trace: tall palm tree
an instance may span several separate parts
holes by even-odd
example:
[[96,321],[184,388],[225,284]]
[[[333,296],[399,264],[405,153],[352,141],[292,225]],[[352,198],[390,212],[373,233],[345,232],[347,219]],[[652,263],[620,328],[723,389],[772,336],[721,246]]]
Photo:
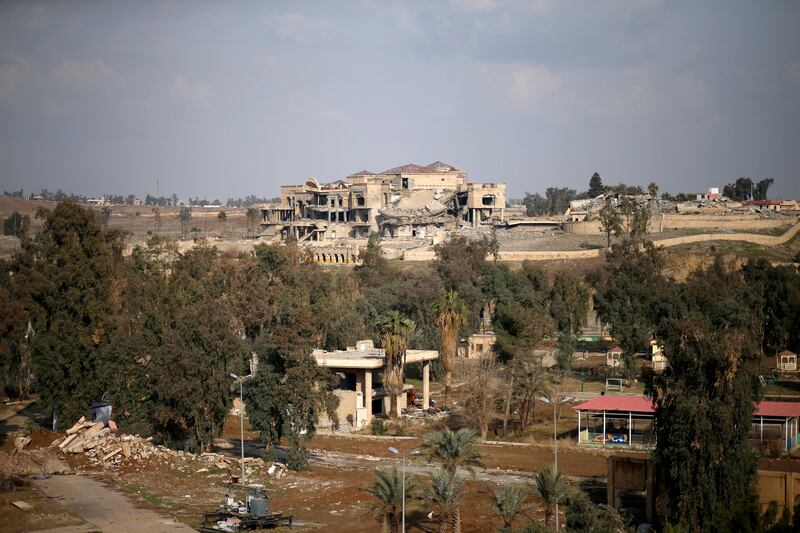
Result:
[[518,516],[525,514],[532,506],[524,503],[528,495],[528,491],[518,487],[507,487],[499,491],[490,491],[494,505],[493,511],[503,522],[503,527],[500,531],[512,531],[514,523]]
[[545,523],[548,528],[550,524],[550,520],[553,515],[554,507],[562,501],[568,496],[570,488],[562,474],[551,466],[548,466],[535,476],[532,486],[534,493],[545,503]]
[[247,208],[246,213],[247,226],[248,232],[248,236],[253,236],[254,229],[259,215],[259,210],[253,206]]
[[455,432],[448,428],[439,431],[435,431],[427,434],[418,449],[422,457],[426,458],[429,462],[433,461],[440,462],[443,468],[449,472],[455,473],[458,467],[462,467],[475,477],[474,466],[482,466],[481,454],[477,447],[478,439],[474,431],[467,429],[461,429]]
[[454,472],[441,468],[434,471],[431,476],[431,486],[426,495],[426,499],[435,506],[439,516],[439,533],[445,533],[449,523],[453,533],[460,533],[461,529],[460,503],[465,494],[464,479],[458,480]]
[[440,361],[445,373],[445,394],[449,395],[451,388],[451,377],[456,355],[459,333],[465,326],[467,322],[467,307],[456,291],[450,290],[437,301],[432,304],[432,310],[435,315],[435,322],[441,331],[440,354]]
[[[375,469],[375,479],[372,485],[365,490],[379,500],[371,505],[371,510],[376,513],[381,513],[384,532],[399,533],[401,521],[403,489],[403,478],[396,466],[389,469]],[[410,474],[405,473],[405,493],[406,499],[411,499],[416,491],[414,479]]]
[[390,417],[395,419],[398,415],[397,396],[402,393],[403,387],[404,369],[408,338],[415,328],[415,323],[396,310],[392,310],[379,318],[377,326],[380,333],[380,342],[386,353],[383,386],[390,395]]

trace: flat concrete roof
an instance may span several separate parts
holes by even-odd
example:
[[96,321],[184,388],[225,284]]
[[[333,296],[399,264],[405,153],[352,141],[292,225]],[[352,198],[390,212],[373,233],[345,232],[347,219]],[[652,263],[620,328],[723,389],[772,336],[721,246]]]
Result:
[[[384,365],[385,353],[383,349],[357,350],[346,350],[326,351],[318,349],[312,352],[312,356],[316,359],[318,365],[331,368],[356,369],[368,369],[383,368]],[[438,351],[434,350],[413,350],[409,349],[406,353],[406,363],[414,363],[433,360],[438,358]]]

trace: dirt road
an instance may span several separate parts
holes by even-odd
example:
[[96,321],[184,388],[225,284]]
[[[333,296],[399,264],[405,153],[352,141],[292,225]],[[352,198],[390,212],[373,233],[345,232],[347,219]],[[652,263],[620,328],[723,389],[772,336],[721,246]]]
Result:
[[141,532],[156,533],[193,532],[193,529],[173,519],[162,516],[151,510],[138,508],[127,498],[121,494],[106,487],[98,481],[86,476],[70,475],[66,476],[54,476],[48,479],[33,481],[36,486],[49,497],[60,499],[70,510],[89,522],[90,526],[81,526],[77,529],[60,529],[51,531],[101,531],[111,533]]

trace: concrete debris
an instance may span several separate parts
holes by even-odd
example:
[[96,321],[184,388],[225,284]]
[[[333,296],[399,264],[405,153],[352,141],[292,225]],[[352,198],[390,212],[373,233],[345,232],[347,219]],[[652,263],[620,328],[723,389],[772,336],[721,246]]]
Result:
[[279,462],[273,462],[270,466],[267,471],[268,475],[278,478],[282,478],[286,475],[288,471],[288,467],[284,464]]
[[21,450],[27,446],[31,441],[31,436],[17,436],[14,441],[15,449],[17,450]]
[[32,505],[24,501],[14,501],[13,500],[12,505],[22,510],[28,511],[33,509]]

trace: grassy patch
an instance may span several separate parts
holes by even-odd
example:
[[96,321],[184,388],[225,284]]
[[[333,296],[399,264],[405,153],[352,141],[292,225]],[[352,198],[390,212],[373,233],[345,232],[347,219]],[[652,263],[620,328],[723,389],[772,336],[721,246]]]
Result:
[[144,501],[150,505],[157,507],[162,507],[166,504],[162,498],[155,495],[138,485],[132,483],[122,486],[127,491],[136,494]]

